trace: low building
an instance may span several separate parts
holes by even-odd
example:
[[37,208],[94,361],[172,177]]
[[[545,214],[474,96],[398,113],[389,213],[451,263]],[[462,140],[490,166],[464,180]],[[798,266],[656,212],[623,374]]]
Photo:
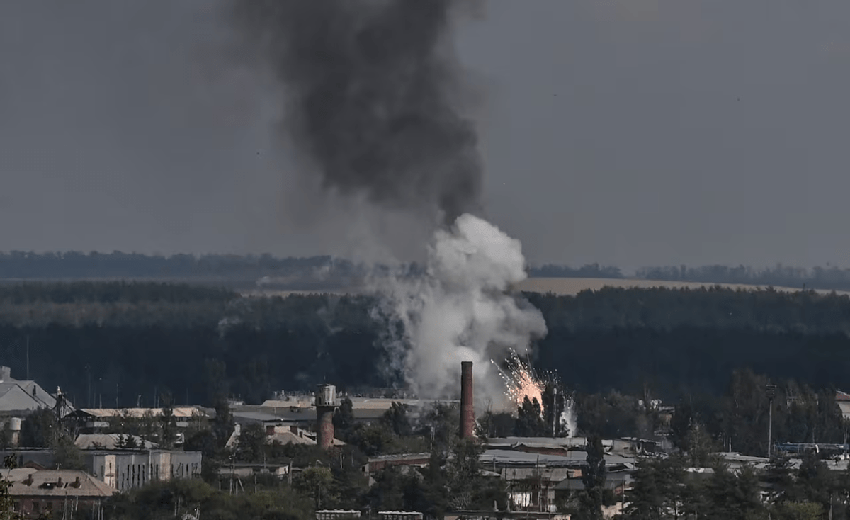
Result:
[[11,482],[9,493],[14,502],[14,509],[25,517],[45,515],[62,515],[63,518],[79,511],[91,512],[94,519],[102,517],[102,502],[118,491],[82,471],[62,470],[37,470],[25,468],[4,472],[4,476]]
[[373,457],[369,458],[367,463],[363,466],[363,472],[367,474],[373,474],[388,467],[399,466],[414,466],[419,468],[423,468],[427,467],[430,461],[430,453],[410,453],[408,454],[401,454]]
[[424,514],[420,512],[416,511],[378,511],[378,518],[381,520],[423,520]]
[[339,520],[359,518],[362,516],[361,511],[355,510],[318,510],[316,513],[316,520]]
[[[199,477],[201,472],[202,452],[194,452],[159,450],[85,450],[83,454],[85,470],[96,479],[119,491],[140,487],[152,481],[166,481]],[[0,453],[2,457],[13,455],[19,468],[31,467],[50,469],[56,469],[55,457],[51,449],[31,449]]]
[[186,479],[199,477],[201,473],[201,452],[166,451],[160,450],[149,450],[147,451],[106,451],[93,453],[90,457],[86,454],[87,467],[93,476],[103,481],[117,490],[122,491],[143,486],[152,481],[164,481]]

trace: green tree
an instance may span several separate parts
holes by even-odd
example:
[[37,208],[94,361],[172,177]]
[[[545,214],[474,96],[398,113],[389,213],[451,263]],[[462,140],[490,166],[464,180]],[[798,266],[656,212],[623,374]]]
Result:
[[330,493],[333,482],[333,476],[329,468],[315,466],[304,469],[293,483],[297,491],[312,500],[316,509],[320,509],[324,503],[332,501],[334,497]]
[[344,440],[347,440],[347,435],[349,431],[353,426],[355,421],[353,410],[353,403],[350,398],[346,397],[341,402],[334,414],[333,420],[335,431],[335,435]]
[[52,446],[60,434],[60,426],[53,411],[48,409],[40,409],[33,412],[22,421],[20,436],[20,444],[22,447],[45,448]]
[[706,485],[707,509],[706,516],[710,518],[722,518],[732,520],[748,520],[761,517],[764,511],[760,496],[760,490],[758,478],[752,468],[748,466],[744,466],[737,475],[730,472],[725,465],[720,464],[716,466]]
[[224,448],[234,430],[234,422],[227,399],[221,396],[215,403],[215,416],[212,422],[211,426],[214,437],[219,448]]
[[687,461],[691,467],[698,468],[710,467],[716,463],[716,458],[712,455],[717,452],[717,447],[703,427],[699,422],[692,422],[684,442],[687,447]]
[[587,458],[586,463],[582,468],[582,482],[585,487],[579,497],[579,517],[583,520],[602,520],[602,508],[605,502],[606,469],[605,454],[601,436],[590,436],[587,441]]
[[[10,494],[10,489],[13,483],[4,476],[0,476],[0,520],[20,520],[22,516],[14,511],[14,499]],[[4,460],[4,468],[10,471],[16,467],[15,456],[7,456]]]
[[383,414],[382,421],[389,426],[396,435],[401,436],[407,436],[412,434],[412,429],[409,417],[409,408],[407,405],[397,402],[392,402],[390,408]]
[[67,435],[63,435],[58,437],[55,443],[51,446],[53,450],[55,463],[58,469],[81,470],[86,470],[84,457],[81,451]]
[[705,511],[699,508],[705,501],[701,499],[705,496],[703,489],[693,481],[689,481],[687,486],[683,485],[686,481],[684,467],[684,459],[680,457],[670,457],[665,459],[647,458],[639,459],[634,476],[634,484],[627,496],[628,507],[625,514],[629,518],[645,520],[658,520],[666,517],[668,511],[691,513],[701,517]]
[[164,449],[169,449],[173,446],[176,439],[176,422],[173,411],[173,400],[170,392],[166,391],[161,394],[160,399],[162,403],[162,410],[160,420],[160,447]]
[[809,502],[783,502],[771,508],[771,518],[778,520],[820,520],[824,518],[824,510],[821,504]]
[[244,426],[241,431],[239,436],[237,454],[240,460],[248,462],[262,462],[263,458],[266,453],[266,433],[261,424],[253,423]]
[[533,437],[546,435],[546,425],[542,416],[542,410],[540,404],[536,398],[531,399],[524,397],[522,405],[517,409],[518,415],[515,425],[515,435],[523,437]]

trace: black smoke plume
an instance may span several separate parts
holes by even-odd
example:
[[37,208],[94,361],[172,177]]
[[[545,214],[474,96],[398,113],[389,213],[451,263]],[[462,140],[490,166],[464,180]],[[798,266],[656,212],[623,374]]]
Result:
[[447,37],[457,5],[470,0],[234,0],[233,15],[237,30],[248,39],[264,66],[271,68],[280,85],[286,108],[281,127],[322,178],[323,187],[348,195],[364,193],[371,202],[389,208],[441,213],[444,222],[451,222],[462,213],[478,210],[482,173],[474,123],[460,115],[450,98],[460,79]]

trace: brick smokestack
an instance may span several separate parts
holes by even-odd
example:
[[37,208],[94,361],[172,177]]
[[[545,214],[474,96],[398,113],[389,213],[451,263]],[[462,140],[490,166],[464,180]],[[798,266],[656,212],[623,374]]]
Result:
[[333,445],[335,432],[334,431],[333,419],[334,411],[337,405],[336,401],[335,386],[331,385],[320,385],[315,395],[315,399],[317,414],[317,422],[316,426],[318,446],[323,449],[330,449]]
[[462,439],[474,439],[474,432],[475,418],[473,400],[473,386],[472,361],[462,361],[461,366],[462,371],[461,378],[461,397],[460,410],[461,414],[460,423],[460,434]]

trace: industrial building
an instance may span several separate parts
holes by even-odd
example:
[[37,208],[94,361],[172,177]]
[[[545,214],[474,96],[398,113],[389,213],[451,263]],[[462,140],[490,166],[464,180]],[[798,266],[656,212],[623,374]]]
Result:
[[[200,476],[202,457],[201,452],[194,452],[159,450],[87,450],[82,452],[86,472],[96,479],[119,491],[140,487],[151,481],[166,481],[178,479],[187,479]],[[15,457],[18,468],[57,469],[53,451],[49,449],[26,449],[0,452],[0,456],[5,457],[11,455]]]

